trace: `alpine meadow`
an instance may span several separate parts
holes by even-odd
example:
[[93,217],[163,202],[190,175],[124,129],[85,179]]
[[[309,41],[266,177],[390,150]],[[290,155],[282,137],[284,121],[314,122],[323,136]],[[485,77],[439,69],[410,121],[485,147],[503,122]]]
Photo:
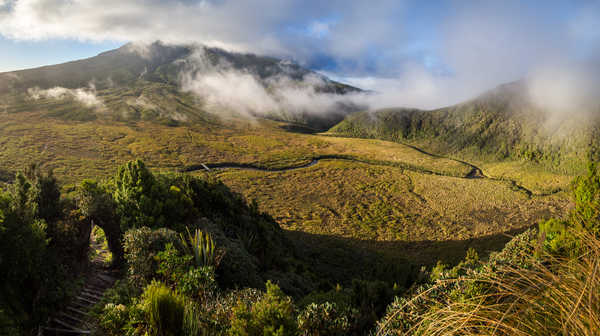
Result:
[[447,1],[345,1],[131,0],[0,0],[0,335],[298,336],[389,335],[600,335],[600,105],[600,6],[597,2]]

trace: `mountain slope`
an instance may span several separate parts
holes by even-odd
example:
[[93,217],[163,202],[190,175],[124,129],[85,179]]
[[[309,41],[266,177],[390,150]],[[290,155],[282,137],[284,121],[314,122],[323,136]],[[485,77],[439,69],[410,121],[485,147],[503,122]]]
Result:
[[[221,114],[220,107],[211,107],[206,104],[206,96],[213,93],[185,88],[184,79],[198,80],[212,74],[234,73],[239,76],[246,75],[258,89],[270,93],[287,86],[304,89],[310,87],[311,92],[339,95],[360,90],[332,81],[294,63],[273,58],[247,54],[233,53],[218,49],[199,46],[171,46],[157,42],[147,46],[128,44],[118,49],[106,52],[87,59],[33,69],[0,73],[0,111],[8,113],[42,111],[49,116],[70,120],[91,120],[99,118],[107,118],[121,120],[156,120],[171,123],[214,120],[214,114]],[[357,109],[349,105],[332,114],[317,113],[301,110],[294,113],[271,107],[272,111],[249,111],[277,119],[299,122],[315,128],[328,128],[342,119],[349,112]],[[235,90],[229,86],[223,90]]]
[[528,97],[526,84],[523,80],[500,86],[472,100],[449,107],[426,111],[415,109],[397,108],[372,111],[365,111],[351,115],[334,127],[328,132],[341,135],[368,138],[376,138],[417,144],[426,150],[445,155],[456,155],[481,161],[523,160],[541,164],[563,171],[579,171],[585,164],[591,149],[590,144],[596,143],[595,120],[569,116],[561,117],[550,113],[535,106]]

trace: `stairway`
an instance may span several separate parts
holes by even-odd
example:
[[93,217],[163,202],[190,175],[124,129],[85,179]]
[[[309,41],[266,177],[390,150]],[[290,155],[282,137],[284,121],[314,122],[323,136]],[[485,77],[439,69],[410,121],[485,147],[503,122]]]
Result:
[[105,291],[113,286],[116,280],[113,274],[106,266],[106,260],[108,253],[101,244],[96,243],[92,236],[90,244],[90,248],[98,252],[92,261],[92,268],[86,279],[86,283],[77,295],[73,297],[70,303],[59,312],[49,319],[46,325],[39,329],[38,336],[63,335],[82,335],[91,334],[90,325],[88,317],[91,310],[101,299]]

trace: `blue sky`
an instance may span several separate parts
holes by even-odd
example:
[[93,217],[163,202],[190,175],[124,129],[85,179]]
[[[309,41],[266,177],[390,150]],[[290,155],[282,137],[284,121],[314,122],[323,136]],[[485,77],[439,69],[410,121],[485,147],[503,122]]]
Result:
[[38,41],[15,41],[4,37],[0,37],[0,48],[1,52],[0,61],[0,72],[24,69],[46,65],[56,64],[89,57],[104,51],[116,48],[120,46],[123,42],[85,42],[68,39],[53,39]]
[[381,0],[373,1],[351,0],[128,0],[0,0],[0,71],[5,71],[58,63],[92,56],[131,41],[150,42],[156,40],[174,43],[201,43],[237,51],[244,51],[292,59],[310,68],[369,89],[381,90],[391,88],[407,99],[417,95],[423,100],[428,95],[440,103],[467,97],[505,82],[519,79],[550,65],[576,62],[596,63],[600,50],[600,0],[565,1],[541,1],[491,0],[469,1],[443,0]]

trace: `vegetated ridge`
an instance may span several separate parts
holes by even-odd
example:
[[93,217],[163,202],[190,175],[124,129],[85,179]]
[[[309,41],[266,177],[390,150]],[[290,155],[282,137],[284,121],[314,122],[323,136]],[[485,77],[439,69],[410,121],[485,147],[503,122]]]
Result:
[[430,152],[479,161],[502,161],[521,160],[542,166],[546,169],[563,173],[584,173],[588,158],[595,155],[598,130],[598,120],[588,116],[579,118],[577,114],[553,115],[548,111],[536,106],[530,99],[526,81],[522,80],[500,86],[478,97],[456,105],[428,111],[408,108],[389,108],[352,114],[328,131],[332,134],[355,137],[383,139],[414,144]]

